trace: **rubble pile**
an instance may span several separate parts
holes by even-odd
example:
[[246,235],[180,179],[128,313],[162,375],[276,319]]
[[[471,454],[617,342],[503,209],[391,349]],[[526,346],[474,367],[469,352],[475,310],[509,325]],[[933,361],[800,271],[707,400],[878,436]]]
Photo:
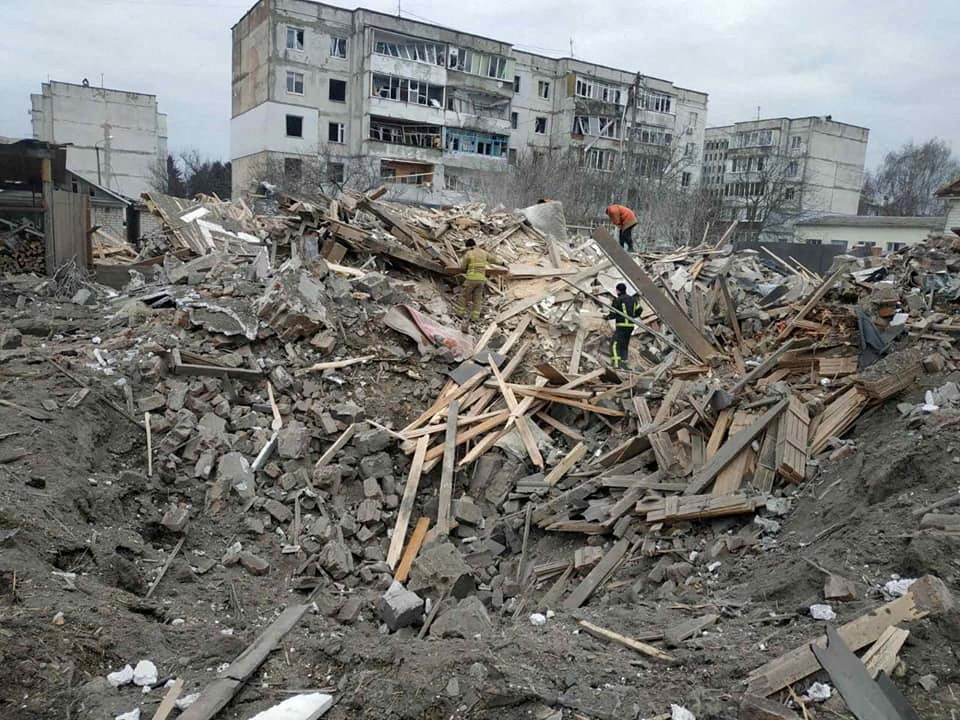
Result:
[[[918,403],[901,399],[920,384],[958,369],[960,245],[946,237],[881,258],[839,257],[825,277],[775,255],[709,245],[628,257],[602,229],[591,238],[567,238],[558,202],[514,214],[472,206],[440,210],[399,206],[381,200],[383,189],[328,198],[280,197],[276,215],[255,215],[243,202],[144,196],[165,229],[140,251],[163,259],[134,269],[120,294],[85,281],[81,325],[52,316],[44,329],[26,316],[45,307],[36,278],[7,276],[4,291],[20,297],[11,330],[0,336],[0,362],[47,362],[72,389],[63,411],[101,402],[143,441],[131,468],[115,483],[139,488],[138,532],[167,547],[162,565],[144,553],[131,563],[150,585],[137,588],[146,598],[162,596],[167,569],[190,547],[189,575],[229,583],[232,607],[242,608],[236,577],[293,594],[287,612],[312,605],[338,625],[439,641],[488,639],[511,621],[544,631],[576,612],[578,632],[640,654],[644,663],[674,663],[676,655],[739,616],[738,604],[723,594],[725,568],[783,548],[783,528],[828,466],[857,453],[857,444],[843,438],[857,421],[891,401],[901,413],[904,431],[937,432],[960,424],[960,394],[955,380],[937,381]],[[496,255],[485,315],[474,335],[457,329],[455,276],[467,237]],[[611,629],[599,608],[622,592],[634,602],[666,602],[710,610],[641,637]],[[604,300],[621,281],[638,290],[641,306],[628,370],[609,368]],[[803,659],[788,677],[765,665],[750,673],[744,704],[785,706],[767,699],[820,670]],[[930,575],[903,589],[932,615],[946,612],[953,602],[943,581]],[[914,619],[902,600],[851,649],[891,641],[886,632]],[[917,517],[917,534],[956,532],[951,499]],[[850,596],[847,579],[829,571],[827,604]],[[589,702],[554,696],[553,705],[592,715]],[[33,412],[13,399],[3,402],[38,422],[61,405]],[[224,692],[189,680],[185,692]],[[818,617],[837,617],[831,606],[816,602]]]

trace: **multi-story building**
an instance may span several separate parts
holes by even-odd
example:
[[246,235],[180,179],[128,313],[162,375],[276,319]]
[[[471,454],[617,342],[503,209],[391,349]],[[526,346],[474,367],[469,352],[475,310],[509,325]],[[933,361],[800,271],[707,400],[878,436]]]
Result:
[[68,145],[67,166],[71,171],[111,191],[133,198],[150,189],[160,162],[165,162],[167,154],[167,116],[159,112],[157,98],[153,95],[90,86],[87,80],[80,84],[51,81],[42,84],[41,94],[31,94],[31,112],[33,137],[46,142]]
[[587,167],[610,171],[621,167],[628,154],[641,170],[652,173],[664,166],[678,167],[677,184],[697,185],[706,117],[707,96],[657,79],[567,58],[555,59],[517,51],[509,43],[364,9],[348,10],[306,0],[259,0],[233,28],[233,104],[231,136],[234,193],[242,193],[273,170],[296,181],[311,169],[337,181],[385,179],[400,183],[408,196],[425,201],[460,199],[454,194],[505,169],[525,153],[576,150]]
[[839,122],[826,117],[774,118],[743,122],[727,126],[706,128],[703,154],[703,187],[721,203],[721,218],[739,221],[738,238],[790,239],[796,221],[823,215],[857,215],[869,129]]

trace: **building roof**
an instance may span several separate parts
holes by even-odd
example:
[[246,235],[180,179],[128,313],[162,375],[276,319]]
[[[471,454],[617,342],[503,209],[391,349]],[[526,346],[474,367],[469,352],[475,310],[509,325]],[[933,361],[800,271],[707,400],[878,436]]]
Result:
[[870,128],[836,120],[831,115],[828,121],[827,116],[823,116],[771,117],[750,120],[738,121],[729,124],[707,127],[706,132],[717,131],[725,131],[742,125],[755,124],[776,121],[786,121],[793,122],[801,120],[808,120],[817,119],[841,125],[867,130]]
[[67,171],[77,178],[105,195],[110,197],[125,205],[133,204],[134,200],[95,182],[82,175],[75,171],[68,168]]
[[927,217],[870,216],[847,215],[826,215],[798,221],[794,224],[801,226],[834,226],[857,227],[892,228],[942,229],[944,222],[944,218],[939,216]]
[[949,197],[960,196],[960,177],[956,178],[934,192],[935,197]]

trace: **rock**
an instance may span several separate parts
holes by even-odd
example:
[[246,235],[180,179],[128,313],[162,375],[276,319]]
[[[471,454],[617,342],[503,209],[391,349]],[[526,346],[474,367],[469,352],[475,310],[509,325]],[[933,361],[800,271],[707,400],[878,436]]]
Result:
[[120,670],[107,674],[106,678],[108,683],[115,688],[129,684],[133,681],[134,675],[134,670],[128,663]]
[[14,349],[20,347],[22,343],[22,335],[20,331],[14,328],[11,328],[0,333],[0,349]]
[[363,480],[363,488],[364,496],[369,499],[383,499],[383,492],[376,478],[370,477]]
[[933,353],[923,358],[922,362],[924,369],[927,373],[933,374],[943,372],[946,363],[944,356],[939,353]]
[[854,583],[840,575],[830,574],[825,582],[824,589],[824,598],[827,600],[850,601],[855,599],[856,595],[856,589]]
[[810,614],[814,619],[828,621],[836,620],[836,614],[832,609],[830,605],[824,604],[815,604],[810,606],[809,610]]
[[356,450],[358,456],[363,457],[383,450],[390,446],[392,439],[389,433],[377,428],[358,433],[353,440],[353,446]]
[[393,470],[393,461],[390,455],[385,452],[379,452],[363,458],[360,462],[360,469],[361,475],[365,478],[382,478],[391,474]]
[[140,660],[135,667],[133,671],[133,683],[138,686],[152,686],[156,684],[158,679],[158,672],[154,663],[149,660]]
[[337,541],[331,541],[326,544],[318,557],[317,561],[320,566],[329,573],[332,578],[337,581],[342,580],[352,573],[354,568],[352,554],[345,544]]
[[460,685],[458,680],[455,676],[448,681],[448,682],[445,688],[445,693],[448,697],[455,698],[460,697]]
[[424,603],[423,599],[415,593],[406,589],[398,582],[394,581],[380,599],[379,605],[381,618],[391,631],[412,625],[420,620],[423,613]]
[[255,478],[249,462],[240,452],[230,452],[220,457],[217,470],[217,478],[226,484],[226,488],[233,488],[244,501],[251,500],[255,495]]
[[357,510],[356,521],[361,524],[370,525],[379,522],[382,514],[380,508],[380,504],[377,500],[369,499],[365,499],[360,505]]
[[71,299],[71,303],[79,305],[87,305],[92,304],[94,297],[92,291],[86,288],[80,288]]
[[281,502],[275,499],[269,499],[263,504],[263,509],[267,512],[279,523],[288,523],[292,517],[292,513],[290,509]]
[[353,423],[363,418],[364,414],[364,410],[355,403],[350,401],[336,405],[330,409],[331,413],[335,419],[348,423]]
[[938,681],[935,675],[931,674],[920,676],[917,682],[926,692],[931,692],[938,687]]
[[671,704],[671,720],[696,720],[695,715],[684,707],[675,704]]
[[358,618],[363,606],[363,599],[355,595],[348,598],[337,614],[337,620],[342,623],[347,624],[353,624]]
[[239,554],[239,561],[247,571],[254,575],[264,575],[268,573],[270,566],[269,562],[258,556],[248,551],[244,551]]
[[161,520],[161,525],[173,532],[178,533],[182,533],[189,519],[189,510],[187,506],[181,505],[173,505],[166,511]]
[[461,523],[479,528],[483,523],[483,513],[470,496],[464,496],[454,502],[454,518]]
[[492,628],[492,623],[483,602],[474,594],[460,601],[455,607],[440,613],[431,625],[429,634],[433,637],[446,638],[458,638],[471,639],[478,635],[484,635],[490,632]]
[[441,589],[450,588],[453,597],[461,599],[475,591],[476,584],[473,571],[467,564],[457,549],[449,541],[443,540],[434,542],[424,547],[413,563],[408,584],[411,590],[417,591],[428,588]]
[[547,618],[544,614],[540,613],[532,613],[529,617],[530,623],[535,626],[541,626],[546,624]]
[[281,458],[296,459],[303,457],[308,448],[310,437],[307,427],[302,423],[295,420],[285,425],[279,432],[278,453]]

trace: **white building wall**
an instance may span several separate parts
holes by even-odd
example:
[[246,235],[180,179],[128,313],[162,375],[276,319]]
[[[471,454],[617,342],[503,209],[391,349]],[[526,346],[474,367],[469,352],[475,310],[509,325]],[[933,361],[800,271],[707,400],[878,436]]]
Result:
[[34,137],[45,141],[73,145],[68,150],[67,167],[82,176],[98,180],[97,164],[98,154],[100,163],[99,184],[129,197],[136,197],[150,189],[157,163],[165,161],[167,153],[167,133],[166,116],[158,111],[157,98],[151,95],[51,81],[42,85],[41,93],[31,95],[33,131]]
[[846,243],[843,247],[849,250],[859,245],[871,243],[885,252],[890,252],[901,246],[910,246],[922,243],[931,231],[929,224],[912,227],[873,227],[830,225],[795,225],[795,238],[797,242],[808,243],[812,242],[825,245]]
[[946,199],[947,211],[946,219],[944,228],[944,232],[949,233],[955,228],[960,227],[960,197],[950,197]]

